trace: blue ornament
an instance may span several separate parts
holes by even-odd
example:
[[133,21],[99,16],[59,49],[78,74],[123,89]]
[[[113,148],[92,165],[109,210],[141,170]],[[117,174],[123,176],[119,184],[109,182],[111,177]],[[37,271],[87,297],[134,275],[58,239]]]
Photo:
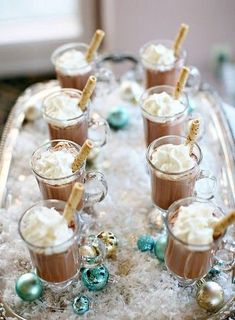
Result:
[[79,295],[73,300],[72,305],[74,312],[79,315],[82,315],[88,311],[90,306],[90,302],[89,298],[84,295]]
[[138,248],[141,252],[150,251],[153,249],[154,243],[154,239],[149,235],[141,235],[138,240],[137,242],[137,246]]
[[156,241],[154,247],[154,253],[157,258],[161,261],[164,262],[165,252],[167,241],[167,235],[165,234],[163,234],[159,236]]
[[86,287],[87,288],[92,291],[95,291],[103,289],[107,283],[109,278],[109,272],[107,268],[103,265],[100,265],[100,266],[90,269],[87,268],[83,269],[81,278],[83,283]]
[[33,273],[27,273],[22,275],[16,280],[15,289],[17,294],[22,300],[27,301],[33,301],[39,298],[42,294],[43,290],[43,286],[41,281],[37,275]]
[[111,128],[116,130],[121,129],[127,125],[129,121],[129,114],[125,107],[116,107],[110,112],[108,117],[107,120]]

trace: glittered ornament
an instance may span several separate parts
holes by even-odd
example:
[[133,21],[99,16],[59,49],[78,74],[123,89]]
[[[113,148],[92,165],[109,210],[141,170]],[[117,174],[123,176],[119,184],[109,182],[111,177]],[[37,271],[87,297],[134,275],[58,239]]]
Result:
[[42,294],[43,288],[42,283],[38,276],[33,273],[27,273],[22,275],[16,280],[15,289],[17,294],[22,300],[27,301],[33,301],[39,298]]
[[73,300],[72,305],[74,312],[79,315],[82,315],[88,311],[89,311],[90,303],[90,302],[89,298],[84,295],[79,295]]
[[108,116],[107,120],[111,128],[116,130],[121,129],[127,125],[129,121],[129,114],[126,108],[121,107],[117,107],[113,109]]
[[101,231],[97,236],[104,244],[106,248],[106,256],[109,257],[114,256],[117,251],[118,244],[118,240],[116,236],[111,232],[109,232]]
[[163,262],[165,257],[165,252],[167,241],[167,235],[165,234],[161,234],[157,239],[154,245],[154,253],[157,258],[161,261]]
[[137,241],[137,246],[138,248],[141,252],[150,251],[153,249],[154,243],[154,239],[149,235],[141,235]]
[[205,280],[199,280],[197,284],[198,288],[196,296],[196,299],[200,307],[210,312],[214,312],[221,308],[224,302],[224,292],[222,288],[218,283],[211,281],[206,282]]
[[220,271],[219,270],[215,268],[211,268],[207,275],[207,278],[211,279],[219,275],[220,273]]
[[87,288],[92,291],[97,291],[103,289],[107,283],[109,278],[109,274],[108,269],[103,265],[101,265],[97,267],[91,269],[85,268],[82,270],[82,274],[81,278],[83,283],[86,287]]

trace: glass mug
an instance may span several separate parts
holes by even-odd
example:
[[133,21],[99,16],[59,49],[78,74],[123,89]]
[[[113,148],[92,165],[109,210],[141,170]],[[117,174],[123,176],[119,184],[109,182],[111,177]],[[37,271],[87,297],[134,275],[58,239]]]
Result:
[[84,206],[88,208],[92,207],[94,203],[100,202],[104,199],[107,193],[107,184],[103,174],[97,171],[86,171],[85,167],[87,163],[84,163],[80,169],[68,176],[60,178],[55,179],[49,178],[43,176],[36,170],[35,166],[38,159],[40,159],[42,154],[52,147],[60,143],[65,143],[72,148],[75,148],[78,154],[81,147],[75,143],[71,141],[63,140],[52,140],[36,149],[33,154],[31,158],[31,167],[39,186],[42,196],[44,200],[49,199],[55,199],[65,201],[67,201],[72,190],[73,185],[77,182],[85,183],[85,193],[83,198],[78,206],[79,209]]
[[[140,57],[143,68],[144,69],[145,87],[147,89],[151,87],[162,85],[168,85],[175,86],[176,84],[180,69],[184,66],[186,62],[187,54],[185,50],[181,49],[178,56],[173,64],[167,65],[156,64],[147,61],[144,55],[145,50],[151,45],[156,45],[161,44],[165,46],[166,48],[171,49],[173,46],[173,41],[169,40],[163,40],[154,40],[147,43],[140,49]],[[190,73],[189,77],[190,81],[189,87],[198,87],[201,79],[199,71],[194,67],[190,66]]]
[[159,94],[165,92],[172,96],[174,92],[174,87],[170,86],[156,86],[146,90],[142,95],[139,103],[141,108],[143,120],[145,137],[146,144],[147,146],[154,140],[164,136],[173,135],[181,135],[185,132],[185,128],[188,118],[188,114],[189,104],[187,95],[183,92],[179,100],[184,106],[184,108],[182,111],[171,116],[154,116],[147,112],[144,108],[144,101],[150,96],[154,94]]
[[35,268],[37,274],[40,278],[49,288],[60,291],[60,290],[65,289],[77,278],[80,269],[81,263],[79,256],[79,246],[81,234],[81,222],[79,213],[74,214],[74,220],[71,228],[73,232],[72,236],[67,240],[57,245],[53,245],[38,246],[29,242],[23,235],[23,230],[27,225],[27,218],[33,210],[42,206],[48,208],[55,208],[55,210],[62,214],[66,204],[64,201],[50,199],[48,200],[38,202],[28,209],[25,212],[20,219],[19,224],[19,233],[26,245],[29,251],[33,267]]
[[[169,144],[177,145],[186,143],[186,138],[181,136],[166,136],[155,140],[150,144],[147,150],[146,155],[147,162],[149,167],[151,180],[152,200],[155,206],[163,213],[165,212],[174,201],[194,195],[196,192],[198,196],[207,199],[212,198],[216,185],[216,178],[208,171],[200,169],[200,165],[202,158],[202,151],[197,143],[194,144],[193,149],[193,156],[195,159],[195,163],[193,167],[185,171],[175,173],[165,172],[155,167],[151,161],[153,152],[162,145]],[[200,192],[195,190],[195,186],[196,182],[203,179],[206,180],[206,188]]]
[[95,93],[100,86],[105,92],[111,90],[116,83],[115,77],[111,70],[107,68],[103,68],[99,60],[97,53],[94,54],[94,59],[90,62],[85,65],[78,65],[80,64],[61,66],[58,59],[67,52],[71,51],[77,51],[81,52],[85,54],[88,48],[88,45],[84,43],[69,43],[59,47],[52,53],[51,60],[55,68],[57,78],[62,88],[72,88],[77,89],[82,91],[83,90],[90,75],[95,75],[98,81]]
[[216,240],[209,244],[199,245],[187,243],[178,238],[174,233],[173,230],[174,221],[178,211],[181,206],[188,206],[194,203],[200,203],[214,208],[214,215],[220,219],[224,216],[224,215],[220,208],[211,202],[200,198],[187,197],[189,198],[182,199],[175,202],[169,207],[165,220],[166,227],[168,232],[168,238],[165,253],[165,263],[168,270],[173,276],[177,278],[182,285],[190,285],[205,276],[211,268],[216,262],[215,255],[221,244],[222,239],[225,233]]
[[42,112],[44,118],[48,124],[49,131],[51,140],[58,139],[63,139],[73,141],[78,144],[82,145],[88,137],[89,132],[97,132],[96,136],[96,140],[93,141],[96,147],[103,146],[106,142],[109,131],[109,127],[107,121],[96,114],[96,118],[90,118],[91,103],[89,100],[86,110],[80,115],[74,118],[70,119],[63,119],[63,120],[52,117],[47,113],[47,107],[50,101],[63,94],[69,95],[72,98],[76,98],[79,100],[82,92],[78,90],[74,89],[61,89],[57,91],[52,93],[45,98],[43,102]]

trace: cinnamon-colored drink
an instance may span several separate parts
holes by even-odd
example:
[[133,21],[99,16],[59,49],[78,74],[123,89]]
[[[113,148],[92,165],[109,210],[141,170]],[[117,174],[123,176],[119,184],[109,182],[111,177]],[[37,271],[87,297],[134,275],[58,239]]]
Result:
[[141,61],[144,68],[145,78],[145,88],[147,89],[155,86],[164,85],[168,85],[175,86],[178,76],[180,68],[184,65],[186,58],[186,53],[184,50],[179,52],[179,56],[175,56],[173,49],[173,42],[168,40],[154,40],[146,44],[141,48],[140,53]]
[[[182,282],[190,284],[206,275],[213,263],[213,257],[214,251],[218,245],[220,239],[214,240],[213,237],[213,225],[222,214],[219,209],[209,202],[194,198],[188,198],[175,202],[169,209],[167,216],[168,240],[165,253],[165,262],[168,270]],[[204,223],[201,224],[202,219]]]
[[[95,64],[94,62],[88,63],[85,58],[85,54],[88,48],[88,45],[81,43],[73,43],[64,45],[55,50],[52,55],[51,60],[55,67],[57,78],[62,88],[72,88],[77,89],[82,91],[84,88],[90,75],[94,74]],[[97,56],[95,52],[94,57],[94,61]]]

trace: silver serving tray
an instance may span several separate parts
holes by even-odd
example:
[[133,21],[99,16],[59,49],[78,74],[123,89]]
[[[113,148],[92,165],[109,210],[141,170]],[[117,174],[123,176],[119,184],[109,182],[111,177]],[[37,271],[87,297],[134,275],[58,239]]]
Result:
[[[209,86],[205,84],[194,98],[202,100],[204,110],[198,110],[210,114],[210,119],[209,123],[205,123],[206,134],[213,135],[215,143],[215,161],[219,161],[219,168],[220,172],[219,177],[219,201],[222,207],[227,208],[235,208],[235,166],[234,143],[231,130],[222,107],[222,102],[218,95]],[[13,150],[17,140],[18,135],[22,128],[25,118],[25,110],[31,105],[40,100],[50,92],[58,88],[58,84],[55,80],[49,82],[36,84],[30,87],[20,96],[12,109],[7,121],[0,144],[0,207],[4,208],[6,205],[7,194],[11,191],[7,189],[7,183],[10,170]],[[230,311],[234,310],[235,296],[225,303],[221,310],[205,319],[222,320],[225,316],[229,315]],[[25,319],[16,314],[6,303],[2,301],[0,293],[0,302],[6,310],[6,315],[20,319]]]

